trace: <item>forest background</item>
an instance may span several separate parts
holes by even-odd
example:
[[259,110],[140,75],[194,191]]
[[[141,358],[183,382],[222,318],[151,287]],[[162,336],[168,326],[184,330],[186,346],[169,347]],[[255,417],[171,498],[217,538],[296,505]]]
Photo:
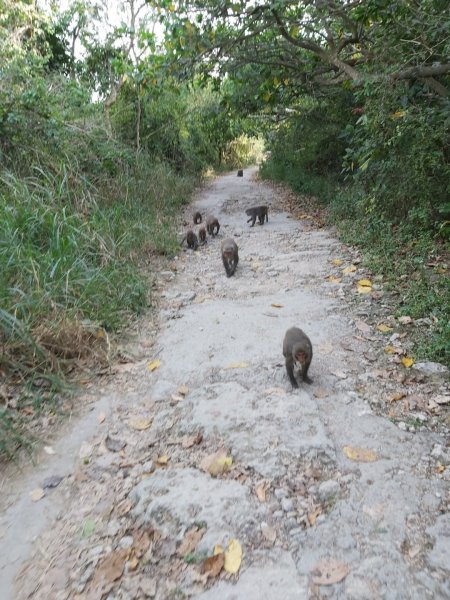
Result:
[[343,241],[360,247],[365,265],[383,281],[398,314],[414,318],[414,355],[450,365],[450,291],[449,274],[450,194],[449,151],[450,17],[446,0],[329,0],[253,2],[245,1],[145,0],[70,0],[64,1],[0,0],[0,453],[10,455],[25,442],[24,432],[39,415],[55,410],[68,387],[83,378],[90,365],[114,356],[114,338],[152,303],[152,274],[163,256],[173,256],[179,248],[179,213],[201,181],[215,172],[261,162],[261,177],[287,183],[294,191],[321,206]]

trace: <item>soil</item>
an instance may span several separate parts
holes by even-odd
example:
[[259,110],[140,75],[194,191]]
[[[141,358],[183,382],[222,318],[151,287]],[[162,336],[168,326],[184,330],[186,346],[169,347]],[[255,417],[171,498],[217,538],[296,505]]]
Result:
[[[2,476],[0,514],[0,573],[3,600],[186,598],[261,600],[340,598],[356,600],[450,598],[450,552],[448,412],[448,372],[433,364],[408,364],[408,331],[415,323],[394,317],[381,279],[374,281],[364,269],[357,251],[338,242],[333,231],[324,227],[319,215],[293,204],[284,189],[259,182],[254,168],[216,178],[200,192],[185,219],[196,210],[219,217],[221,232],[196,251],[186,249],[156,276],[160,302],[158,315],[141,319],[128,346],[130,360],[116,365],[107,380],[88,392],[89,409],[63,425],[61,433],[35,456],[37,462],[14,476]],[[283,333],[291,326],[301,327],[311,339],[314,353],[309,373],[314,383],[293,389],[287,377],[282,354]],[[220,257],[220,242],[231,236],[239,246],[239,264],[234,276],[227,278]],[[269,223],[252,227],[246,222],[245,208],[263,204],[269,206]]]

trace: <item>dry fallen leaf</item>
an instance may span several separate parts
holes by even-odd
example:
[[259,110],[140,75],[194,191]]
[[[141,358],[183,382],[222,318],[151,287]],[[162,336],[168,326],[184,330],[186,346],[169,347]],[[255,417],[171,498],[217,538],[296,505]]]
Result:
[[134,556],[128,561],[127,566],[127,570],[131,572],[137,571],[135,570],[137,569],[139,562],[139,560]]
[[188,394],[189,390],[188,386],[187,386],[183,384],[177,388],[177,393],[183,396],[185,396]]
[[362,279],[357,282],[357,289],[358,293],[363,294],[370,293],[372,290],[372,284],[370,280],[366,279]]
[[180,394],[172,394],[171,396],[171,400],[174,402],[178,402],[183,401],[184,398],[185,397]]
[[111,590],[117,580],[122,576],[127,558],[129,554],[129,549],[122,549],[111,552],[98,562],[89,590],[93,597],[101,598]]
[[255,490],[256,496],[257,494],[258,499],[261,503],[266,502],[266,493],[267,489],[266,485],[262,484],[257,486],[256,486]]
[[47,454],[52,455],[56,454],[55,453],[54,449],[50,446],[44,446],[44,450]]
[[361,332],[366,334],[371,332],[372,328],[372,327],[363,321],[359,319],[355,319],[355,325]]
[[401,359],[402,364],[406,367],[404,368],[410,368],[414,363],[414,359],[410,357],[406,356]]
[[221,552],[207,558],[203,561],[201,569],[202,573],[206,573],[210,577],[217,577],[221,571],[224,565],[225,560],[225,556],[223,552]]
[[341,282],[341,278],[337,277],[333,275],[329,275],[326,279],[332,283],[339,283]]
[[383,333],[387,333],[392,331],[393,329],[393,328],[385,324],[381,323],[382,324],[377,325],[377,329]]
[[319,585],[331,585],[340,582],[346,577],[350,570],[347,564],[333,559],[323,559],[313,567],[312,572],[313,577],[312,578],[314,584]]
[[177,549],[177,554],[182,557],[193,552],[202,538],[206,530],[206,528],[193,527],[193,528],[187,531],[185,535],[183,540],[180,545]]
[[331,261],[333,265],[337,266],[341,266],[343,264],[343,260],[341,259],[336,258]]
[[249,364],[245,362],[233,362],[235,363],[231,363],[225,367],[223,368],[228,369],[234,369],[245,368],[249,367]]
[[277,308],[281,308],[284,306],[281,304],[277,303],[273,303],[272,302],[271,307]]
[[203,435],[199,432],[197,434],[190,436],[184,438],[182,442],[182,447],[186,449],[190,448],[195,445],[197,445],[201,443],[203,439]]
[[403,351],[401,348],[390,345],[389,345],[384,348],[384,352],[387,354],[399,354]]
[[345,275],[349,274],[356,271],[357,269],[357,267],[353,264],[349,266],[343,269],[342,268],[342,273]]
[[156,462],[160,465],[167,465],[170,459],[171,458],[167,455],[163,455],[159,457],[158,457]]
[[149,363],[147,367],[149,371],[153,372],[155,370],[161,366],[161,360],[157,359]]
[[225,552],[224,568],[229,574],[234,574],[238,572],[241,564],[242,556],[242,549],[240,543],[235,539],[231,539],[228,544],[228,548]]
[[375,452],[371,450],[358,447],[354,447],[344,446],[343,449],[344,454],[350,459],[357,462],[373,462],[379,459]]
[[313,393],[316,398],[323,399],[329,396],[329,392],[323,388],[320,388],[316,390]]
[[132,428],[136,430],[141,431],[145,430],[149,428],[153,420],[149,419],[139,418],[137,419],[133,419],[129,421],[128,420],[128,425]]
[[98,424],[102,424],[105,420],[106,418],[106,414],[103,412],[102,412],[97,415],[97,420]]
[[44,489],[40,488],[36,488],[29,493],[30,497],[33,502],[36,502],[43,498],[45,496],[45,492]]
[[393,394],[388,398],[389,402],[396,402],[404,398],[407,395],[403,392],[398,392]]
[[307,516],[308,522],[311,527],[315,525],[318,517],[322,513],[322,509],[321,507],[317,507],[314,511],[310,512]]
[[229,469],[232,464],[232,456],[227,456],[226,451],[222,449],[210,455],[208,455],[201,461],[200,466],[201,469],[207,472],[214,477],[229,470]]

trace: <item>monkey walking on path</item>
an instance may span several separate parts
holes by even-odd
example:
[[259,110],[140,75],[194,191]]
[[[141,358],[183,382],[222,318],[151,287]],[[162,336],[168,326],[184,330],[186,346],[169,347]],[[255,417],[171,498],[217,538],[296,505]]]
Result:
[[189,230],[185,235],[181,241],[180,245],[182,246],[185,240],[187,244],[188,249],[189,248],[195,250],[197,250],[199,244],[198,243],[198,239],[196,234],[191,230]]
[[217,218],[213,216],[209,216],[207,219],[206,223],[206,227],[209,234],[213,237],[219,233],[220,226],[219,222]]
[[200,212],[198,211],[196,211],[193,216],[193,220],[194,224],[200,224],[202,221],[202,216]]
[[239,261],[238,251],[238,247],[234,240],[230,238],[223,240],[221,247],[221,251],[223,264],[227,275],[228,278],[234,274]]
[[313,353],[310,339],[302,330],[296,327],[292,327],[286,331],[283,343],[283,354],[285,358],[286,371],[293,387],[298,389],[298,383],[294,373],[294,370],[299,372],[306,383],[311,384],[312,380],[308,377],[307,373],[310,365]]
[[200,245],[203,245],[207,243],[206,235],[206,231],[205,227],[201,227],[199,230],[198,234],[199,242]]
[[251,227],[253,227],[256,221],[257,216],[258,217],[260,225],[263,225],[266,220],[268,223],[268,207],[264,205],[260,206],[252,207],[246,210],[246,214],[250,217],[247,221],[247,223],[252,221]]

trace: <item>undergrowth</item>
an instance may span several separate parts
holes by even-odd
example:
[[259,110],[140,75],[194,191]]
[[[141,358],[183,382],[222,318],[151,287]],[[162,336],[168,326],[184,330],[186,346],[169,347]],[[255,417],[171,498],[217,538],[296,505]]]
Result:
[[150,301],[149,258],[158,255],[171,255],[178,246],[175,217],[183,204],[187,202],[197,180],[193,177],[176,174],[170,167],[143,154],[139,155],[93,126],[72,137],[68,134],[52,149],[48,145],[34,146],[30,165],[26,155],[11,156],[0,172],[0,345],[0,372],[4,381],[0,390],[0,454],[12,454],[16,445],[24,445],[21,433],[28,414],[22,415],[23,406],[33,405],[33,414],[67,387],[68,374],[74,372],[74,361],[88,359],[107,360],[109,332],[116,332],[147,307]]

